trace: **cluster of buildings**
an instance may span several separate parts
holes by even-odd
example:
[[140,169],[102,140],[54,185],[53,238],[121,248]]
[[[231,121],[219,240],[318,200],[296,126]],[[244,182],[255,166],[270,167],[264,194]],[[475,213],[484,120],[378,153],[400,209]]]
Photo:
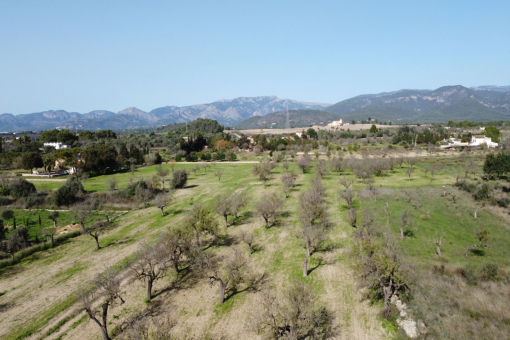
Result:
[[499,143],[492,142],[492,138],[484,135],[472,135],[471,142],[462,142],[461,139],[456,138],[452,137],[448,140],[442,141],[447,144],[441,145],[441,148],[445,149],[459,147],[476,147],[480,146],[485,145],[489,148],[494,148],[499,146]]

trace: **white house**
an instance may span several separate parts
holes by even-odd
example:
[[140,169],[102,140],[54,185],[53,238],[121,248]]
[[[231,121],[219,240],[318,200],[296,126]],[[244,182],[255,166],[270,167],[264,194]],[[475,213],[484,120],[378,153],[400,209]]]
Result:
[[66,149],[71,147],[69,145],[65,145],[59,142],[55,142],[57,143],[44,143],[43,145],[44,147],[48,146],[53,147],[58,150],[59,149]]
[[340,120],[331,122],[332,123],[327,124],[327,127],[331,128],[335,128],[343,125],[343,120],[341,117]]
[[488,148],[494,147],[498,147],[499,144],[494,142],[492,142],[491,137],[487,137],[484,135],[473,135],[472,138],[471,143],[470,141],[469,146],[479,146],[483,144],[486,144]]

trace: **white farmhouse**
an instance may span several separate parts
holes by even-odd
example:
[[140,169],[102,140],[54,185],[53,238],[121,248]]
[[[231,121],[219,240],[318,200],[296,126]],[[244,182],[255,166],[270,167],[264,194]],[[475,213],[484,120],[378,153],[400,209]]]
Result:
[[335,128],[339,127],[343,125],[343,120],[341,117],[338,121],[334,121],[328,124],[327,123],[327,127],[331,129],[331,128]]
[[484,135],[473,135],[472,138],[471,143],[470,141],[469,146],[479,146],[485,144],[490,148],[493,147],[498,147],[499,144],[494,142],[492,142],[491,137],[487,137]]
[[65,145],[59,142],[55,142],[57,143],[44,143],[43,146],[46,147],[46,146],[53,147],[57,150],[60,149],[66,149],[71,147],[69,145]]

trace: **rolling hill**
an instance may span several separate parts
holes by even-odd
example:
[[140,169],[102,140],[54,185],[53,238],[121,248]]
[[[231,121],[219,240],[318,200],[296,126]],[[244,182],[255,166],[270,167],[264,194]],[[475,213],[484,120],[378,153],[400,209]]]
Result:
[[[317,110],[289,110],[289,119],[291,127],[308,127],[312,125],[325,125],[335,120],[340,119],[338,115],[329,112]],[[286,122],[286,111],[281,111],[261,117],[252,117],[239,123],[234,126],[238,129],[276,128],[285,128]]]

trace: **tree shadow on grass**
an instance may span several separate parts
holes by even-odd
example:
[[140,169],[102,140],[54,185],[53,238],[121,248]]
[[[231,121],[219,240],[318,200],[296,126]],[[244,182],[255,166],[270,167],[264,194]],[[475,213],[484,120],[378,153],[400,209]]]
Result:
[[253,216],[253,212],[251,211],[247,211],[240,215],[239,214],[238,218],[234,219],[232,222],[231,226],[238,226],[247,223],[249,219],[251,219]]
[[267,283],[269,278],[265,272],[259,275],[254,275],[246,280],[245,284],[246,284],[244,288],[240,289],[236,286],[230,289],[229,290],[225,297],[225,302],[237,295],[241,293],[249,291],[256,292],[260,291]]
[[194,274],[189,265],[179,271],[175,278],[171,283],[171,284],[161,290],[154,293],[153,298],[166,293],[183,289],[190,289],[200,281],[195,279]]
[[184,187],[184,189],[189,189],[194,188],[200,186],[198,185],[194,184],[196,185],[189,185]]
[[316,257],[317,264],[309,269],[308,270],[307,274],[309,275],[318,268],[324,265],[325,265],[325,263],[322,257],[318,257],[317,259]]
[[8,278],[15,275],[20,273],[24,271],[25,270],[23,267],[19,266],[15,266],[15,264],[14,264],[11,266],[0,269],[0,276],[4,278]]
[[228,234],[222,234],[217,236],[205,247],[201,250],[206,250],[212,247],[226,246],[230,246],[236,243],[236,239]]

